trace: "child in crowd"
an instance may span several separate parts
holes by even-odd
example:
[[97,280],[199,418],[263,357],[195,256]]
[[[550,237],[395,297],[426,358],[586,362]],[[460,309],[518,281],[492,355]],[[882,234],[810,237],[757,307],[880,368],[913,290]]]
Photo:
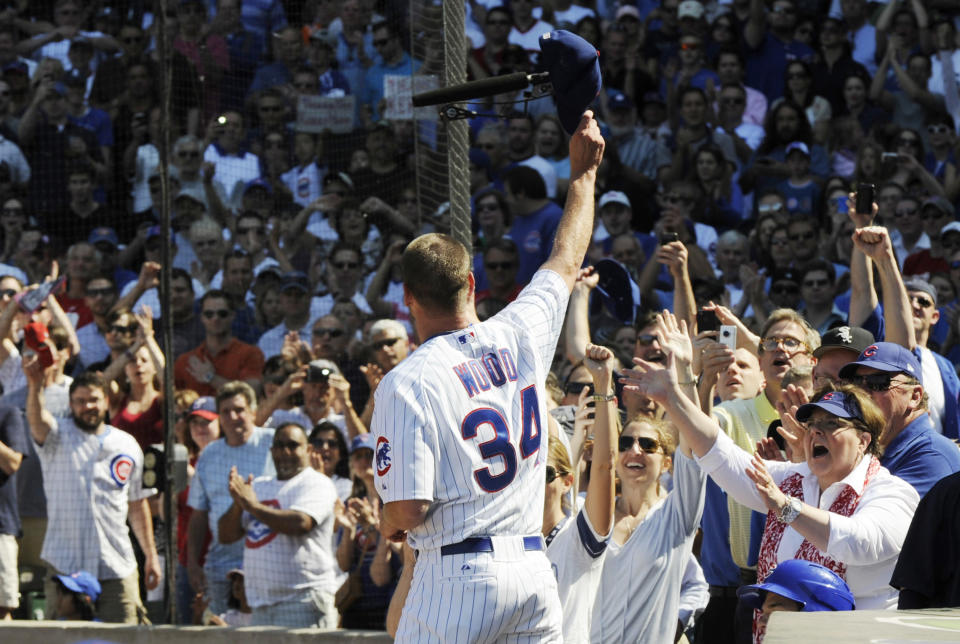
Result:
[[808,146],[800,141],[795,141],[787,145],[786,152],[786,164],[789,170],[789,177],[778,184],[777,188],[785,196],[787,210],[792,215],[815,215],[817,206],[820,200],[820,190],[814,180],[810,170],[810,152]]

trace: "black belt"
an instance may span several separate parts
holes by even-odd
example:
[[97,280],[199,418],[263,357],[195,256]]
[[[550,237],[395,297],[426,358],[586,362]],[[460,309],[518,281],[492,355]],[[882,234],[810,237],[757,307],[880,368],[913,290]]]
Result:
[[[489,552],[494,552],[493,541],[490,537],[473,537],[464,540],[458,543],[446,545],[441,547],[441,556]],[[542,536],[527,536],[523,538],[523,544],[524,550],[531,551],[540,551],[544,550],[544,544]]]
[[718,598],[737,599],[737,587],[731,586],[719,586],[709,585],[709,596],[712,598]]

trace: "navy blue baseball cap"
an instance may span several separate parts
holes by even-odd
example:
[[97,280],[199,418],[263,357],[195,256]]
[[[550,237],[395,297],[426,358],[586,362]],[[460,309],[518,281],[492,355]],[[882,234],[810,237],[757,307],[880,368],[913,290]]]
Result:
[[796,419],[800,422],[806,422],[816,409],[820,409],[834,416],[847,419],[854,418],[862,419],[862,413],[855,399],[839,391],[831,391],[824,394],[821,398],[814,402],[807,403],[799,407],[796,414]]
[[549,73],[559,118],[564,129],[569,135],[574,133],[584,112],[598,95],[602,85],[601,73],[599,63],[599,54],[595,47],[581,37],[566,30],[556,30],[540,35],[539,43],[542,54],[541,61],[545,69]]
[[911,351],[896,343],[884,342],[877,342],[865,348],[856,361],[847,364],[839,371],[839,377],[845,379],[855,375],[858,366],[870,367],[885,372],[902,372],[919,380],[921,375],[921,368],[918,360]]
[[599,314],[602,305],[615,318],[625,325],[632,325],[636,317],[636,310],[640,303],[640,293],[639,288],[630,275],[629,271],[620,263],[612,259],[603,259],[596,263],[594,267],[599,278],[590,307],[591,315]]
[[369,433],[362,434],[359,434],[351,440],[350,451],[352,453],[359,449],[370,449],[372,452],[375,448],[375,441],[373,435]]

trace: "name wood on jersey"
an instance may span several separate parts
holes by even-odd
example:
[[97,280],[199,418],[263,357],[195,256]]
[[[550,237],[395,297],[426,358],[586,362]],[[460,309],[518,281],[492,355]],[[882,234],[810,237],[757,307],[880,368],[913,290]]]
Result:
[[481,359],[471,359],[453,367],[454,371],[470,398],[482,391],[488,391],[492,387],[501,387],[507,382],[516,382],[518,375],[515,361],[508,347],[486,353]]

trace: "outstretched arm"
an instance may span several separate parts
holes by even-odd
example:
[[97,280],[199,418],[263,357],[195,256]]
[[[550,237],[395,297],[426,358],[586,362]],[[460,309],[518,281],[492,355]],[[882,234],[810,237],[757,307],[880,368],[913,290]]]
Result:
[[887,229],[879,226],[873,226],[855,230],[853,237],[855,247],[875,262],[879,271],[884,305],[884,317],[887,341],[897,343],[911,350],[916,346],[916,339],[913,327],[913,316],[911,303],[903,282]]
[[595,395],[612,397],[609,401],[595,400],[594,441],[590,471],[590,485],[588,489],[584,507],[590,522],[600,534],[606,534],[611,530],[614,514],[615,486],[615,467],[617,456],[615,445],[619,431],[612,376],[616,359],[612,351],[604,347],[588,344],[585,351],[586,358],[584,364],[590,372],[593,379]]
[[596,174],[603,155],[604,142],[592,111],[586,110],[576,131],[570,139],[570,161],[571,165],[570,182],[564,212],[558,225],[556,235],[551,253],[543,267],[559,274],[566,283],[569,291],[573,288],[593,232],[595,202],[594,197]]

